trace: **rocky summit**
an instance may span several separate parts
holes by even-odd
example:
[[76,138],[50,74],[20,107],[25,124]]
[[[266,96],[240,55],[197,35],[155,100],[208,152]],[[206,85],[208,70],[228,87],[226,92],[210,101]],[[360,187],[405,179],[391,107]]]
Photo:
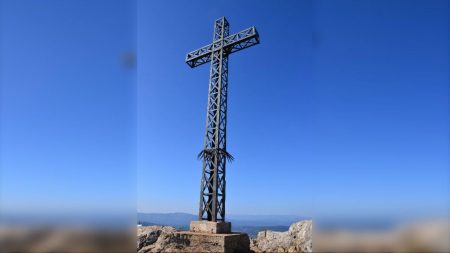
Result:
[[[175,228],[167,226],[143,226],[137,228],[137,251],[141,253],[158,252],[214,252],[219,243],[209,240],[200,240],[201,235],[197,236],[185,236],[183,233],[177,232]],[[278,232],[267,230],[258,233],[257,238],[249,240],[247,234],[242,234],[239,244],[246,246],[243,247],[237,247],[232,251],[243,252],[250,250],[253,252],[312,252],[312,221],[308,220],[295,223],[291,225],[288,231],[282,232]]]
[[307,220],[305,221],[300,221],[291,225],[288,231],[283,232],[279,232],[267,230],[259,232],[256,238],[251,240],[251,250],[258,253],[259,252],[312,252],[312,220]]
[[138,227],[137,234],[138,239],[137,242],[137,248],[138,252],[165,252],[172,251],[170,245],[170,244],[174,242],[176,229],[172,227],[166,226],[144,226]]

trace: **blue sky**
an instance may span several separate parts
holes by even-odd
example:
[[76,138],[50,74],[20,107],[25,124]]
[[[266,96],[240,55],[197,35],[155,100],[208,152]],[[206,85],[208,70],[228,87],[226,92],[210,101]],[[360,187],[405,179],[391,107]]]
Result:
[[135,206],[135,125],[135,87],[133,71],[128,71],[121,62],[121,55],[135,48],[133,7],[127,1],[106,2],[97,1],[81,4],[77,1],[1,1],[1,51],[0,55],[1,97],[1,152],[0,197],[2,209],[12,211],[73,212],[112,211]]
[[[230,56],[229,73],[228,150],[236,159],[227,168],[227,213],[232,214],[291,214],[307,216],[362,215],[389,217],[445,214],[449,211],[449,89],[449,54],[448,50],[449,8],[447,1],[208,1],[137,1],[137,6],[128,1],[13,1],[3,0],[1,4],[0,75],[1,84],[0,165],[0,199],[2,208],[8,210],[60,210],[136,208],[144,212],[197,212],[202,162],[195,159],[203,144],[209,66],[190,69],[184,62],[185,53],[212,42],[213,20],[226,15],[233,34],[254,24],[261,35],[261,44]],[[136,70],[123,64],[123,55],[134,50],[138,53]]]
[[237,159],[227,167],[227,213],[322,215],[374,215],[385,216],[442,214],[449,210],[448,125],[448,3],[444,1],[316,1],[218,1],[211,3],[204,1],[185,2],[175,1],[139,1],[138,8],[138,209],[142,211],[163,212],[184,211],[193,213],[197,212],[201,164],[195,157],[202,147],[203,139],[209,66],[190,69],[183,61],[185,53],[212,42],[213,20],[226,15],[233,33],[253,25],[257,26],[262,44],[230,56],[229,76],[228,149]]

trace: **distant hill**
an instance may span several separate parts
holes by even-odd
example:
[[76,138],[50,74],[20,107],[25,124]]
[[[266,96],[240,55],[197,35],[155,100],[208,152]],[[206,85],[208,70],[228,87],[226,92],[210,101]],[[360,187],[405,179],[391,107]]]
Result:
[[147,224],[160,225],[172,226],[178,229],[182,227],[189,227],[190,221],[198,219],[196,215],[185,213],[138,213],[137,216],[138,223],[145,225]]
[[271,227],[278,226],[290,226],[291,224],[301,220],[310,219],[310,217],[301,216],[297,215],[228,215],[226,218],[234,224],[241,226],[267,226]]
[[[288,229],[289,225],[298,221],[308,219],[307,217],[291,215],[228,215],[226,219],[232,223],[232,227],[234,231],[242,232],[246,232],[252,237],[256,236],[257,232],[268,229],[275,231],[284,231]],[[189,225],[192,220],[197,220],[197,215],[186,213],[138,213],[137,216],[138,223],[146,226],[153,225],[162,225],[171,226],[181,230],[185,230],[189,229]]]

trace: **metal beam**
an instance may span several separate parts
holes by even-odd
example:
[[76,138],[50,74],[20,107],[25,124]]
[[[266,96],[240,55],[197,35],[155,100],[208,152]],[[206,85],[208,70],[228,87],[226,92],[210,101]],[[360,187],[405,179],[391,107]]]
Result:
[[259,35],[255,27],[250,27],[235,34],[228,36],[223,39],[223,46],[220,41],[216,41],[199,49],[193,51],[187,54],[185,60],[188,65],[192,68],[202,65],[211,61],[211,54],[213,50],[219,50],[222,46],[226,54],[230,54],[255,45],[260,44]]
[[206,118],[206,126],[204,144],[204,149],[200,152],[199,156],[203,161],[203,166],[200,189],[200,197],[199,220],[218,221],[225,221],[226,162],[233,159],[226,149],[227,96],[228,92],[228,56],[232,53],[236,52],[254,45],[259,44],[259,36],[255,27],[251,27],[229,36],[229,23],[224,17],[215,21],[213,39],[213,43],[191,52],[186,55],[186,63],[193,68],[211,61],[207,111]]

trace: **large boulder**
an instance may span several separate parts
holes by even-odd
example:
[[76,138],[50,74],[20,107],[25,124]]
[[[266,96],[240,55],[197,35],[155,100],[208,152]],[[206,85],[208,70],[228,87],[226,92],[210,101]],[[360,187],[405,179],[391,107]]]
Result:
[[137,236],[138,237],[137,244],[137,250],[139,253],[154,252],[159,252],[163,251],[167,248],[171,241],[175,236],[176,229],[172,227],[168,226],[147,226],[143,227],[138,227]]
[[304,221],[300,221],[291,225],[288,231],[282,232],[278,232],[267,230],[259,232],[256,239],[252,239],[251,245],[251,249],[256,252],[312,252],[312,220],[306,220]]

